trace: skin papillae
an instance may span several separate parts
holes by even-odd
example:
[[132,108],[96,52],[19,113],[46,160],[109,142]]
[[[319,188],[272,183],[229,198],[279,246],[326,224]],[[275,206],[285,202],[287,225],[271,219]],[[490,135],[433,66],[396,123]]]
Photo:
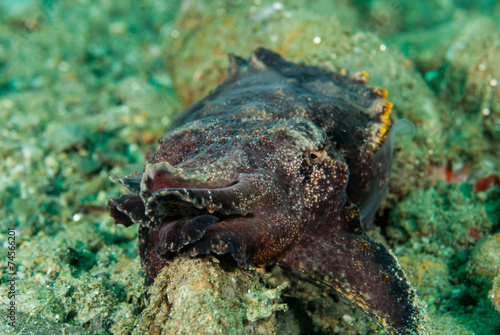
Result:
[[349,75],[330,71],[323,68],[288,62],[275,53],[262,48],[257,50],[246,60],[233,55],[229,56],[231,66],[226,81],[181,114],[173,123],[170,130],[159,139],[156,150],[143,171],[124,177],[110,177],[130,192],[108,202],[115,223],[129,226],[139,222],[139,249],[145,281],[150,284],[170,259],[179,255],[222,254],[230,253],[241,267],[260,267],[276,263],[293,274],[341,296],[365,313],[392,334],[422,334],[426,332],[426,315],[419,305],[417,296],[393,254],[365,234],[360,221],[370,221],[370,215],[359,215],[367,208],[377,208],[388,183],[390,161],[376,154],[382,150],[391,126],[389,118],[391,104],[385,100],[386,90],[366,85],[367,74],[363,72]]

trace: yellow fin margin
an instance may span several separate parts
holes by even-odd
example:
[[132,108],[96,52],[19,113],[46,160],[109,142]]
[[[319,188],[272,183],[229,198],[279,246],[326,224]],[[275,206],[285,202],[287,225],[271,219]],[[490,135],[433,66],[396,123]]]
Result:
[[377,135],[378,143],[382,143],[387,133],[387,132],[391,125],[390,115],[392,110],[393,105],[394,104],[389,101],[385,101],[384,104],[382,113],[380,116],[380,123],[381,123],[378,134]]

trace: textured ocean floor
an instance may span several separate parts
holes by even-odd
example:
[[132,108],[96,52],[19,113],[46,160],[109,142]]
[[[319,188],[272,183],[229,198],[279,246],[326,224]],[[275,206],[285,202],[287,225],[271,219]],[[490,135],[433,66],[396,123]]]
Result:
[[[0,0],[0,325],[2,334],[248,334],[384,334],[383,330],[350,305],[303,282],[290,278],[277,267],[253,270],[239,269],[229,259],[210,257],[176,260],[150,289],[148,300],[140,270],[135,229],[114,226],[105,205],[108,198],[124,191],[109,180],[109,175],[124,175],[144,168],[143,154],[165,132],[173,116],[223,81],[228,65],[226,55],[229,51],[246,57],[259,45],[279,52],[288,59],[353,72],[368,71],[371,84],[386,88],[394,105],[393,119],[408,118],[416,125],[415,139],[397,141],[390,192],[376,220],[377,226],[368,233],[394,251],[428,311],[433,334],[500,334],[500,120],[500,6],[492,1],[468,2],[459,0],[418,2],[404,1],[180,1]],[[9,326],[9,307],[15,301],[16,327]],[[8,239],[10,227],[15,230],[15,244]]]

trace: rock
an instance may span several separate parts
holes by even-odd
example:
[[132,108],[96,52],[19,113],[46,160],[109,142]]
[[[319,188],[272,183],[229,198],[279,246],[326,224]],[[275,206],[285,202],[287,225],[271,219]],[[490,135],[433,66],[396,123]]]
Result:
[[87,129],[85,129],[82,125],[78,123],[73,123],[61,124],[53,123],[55,124],[50,124],[47,128],[46,134],[47,144],[50,149],[57,151],[64,151],[83,146],[87,140],[90,135]]
[[[494,196],[486,199],[472,191],[472,186],[464,182],[457,184],[452,183],[448,184],[440,180],[435,187],[424,190],[423,189],[412,191],[406,199],[399,203],[390,214],[387,232],[390,242],[401,242],[410,240],[415,249],[432,253],[443,253],[447,250],[459,253],[476,244],[479,239],[490,234],[495,224],[493,214],[489,208],[496,208],[498,201]],[[443,249],[439,246],[449,246]],[[495,194],[493,189],[490,194]]]
[[287,306],[281,303],[282,291],[288,287],[288,283],[282,285],[275,289],[266,289],[261,282],[261,275],[254,271],[250,271],[239,268],[236,264],[221,262],[213,256],[199,258],[185,258],[177,259],[164,268],[148,291],[150,298],[150,303],[141,315],[139,323],[132,334],[143,334],[147,332],[167,334],[260,334],[275,334],[278,328],[280,334],[297,334],[296,330],[292,332],[293,324],[284,324],[279,321],[276,311],[287,311]]
[[495,278],[500,272],[500,233],[496,233],[496,234],[485,237],[477,244],[473,250],[467,266],[468,272],[477,279],[483,279],[490,283],[493,283]]

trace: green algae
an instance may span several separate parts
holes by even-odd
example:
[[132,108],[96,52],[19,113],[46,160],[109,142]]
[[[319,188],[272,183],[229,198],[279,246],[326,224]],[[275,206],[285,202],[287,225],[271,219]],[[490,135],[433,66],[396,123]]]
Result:
[[467,249],[476,244],[480,238],[491,233],[494,227],[498,227],[497,215],[495,210],[499,205],[498,188],[491,188],[484,194],[474,193],[472,185],[465,182],[456,184],[451,184],[439,181],[434,188],[416,190],[410,193],[407,198],[398,204],[390,214],[389,225],[387,232],[389,238],[401,242],[415,244],[414,249],[429,253],[437,253],[436,249],[425,250],[433,245],[437,247],[446,246],[453,249],[456,253]]
[[500,254],[496,242],[499,234],[491,235],[499,229],[498,210],[500,205],[499,186],[493,187],[483,192],[473,192],[473,186],[468,182],[453,184],[438,181],[437,186],[427,189],[413,191],[391,211],[387,231],[387,237],[423,300],[427,303],[429,315],[434,322],[436,329],[448,328],[451,318],[461,326],[455,325],[454,331],[459,334],[468,330],[472,333],[477,333],[477,329],[481,329],[480,333],[491,334],[498,330],[499,324],[497,314],[488,298],[492,285],[492,279],[500,271],[498,259]]

